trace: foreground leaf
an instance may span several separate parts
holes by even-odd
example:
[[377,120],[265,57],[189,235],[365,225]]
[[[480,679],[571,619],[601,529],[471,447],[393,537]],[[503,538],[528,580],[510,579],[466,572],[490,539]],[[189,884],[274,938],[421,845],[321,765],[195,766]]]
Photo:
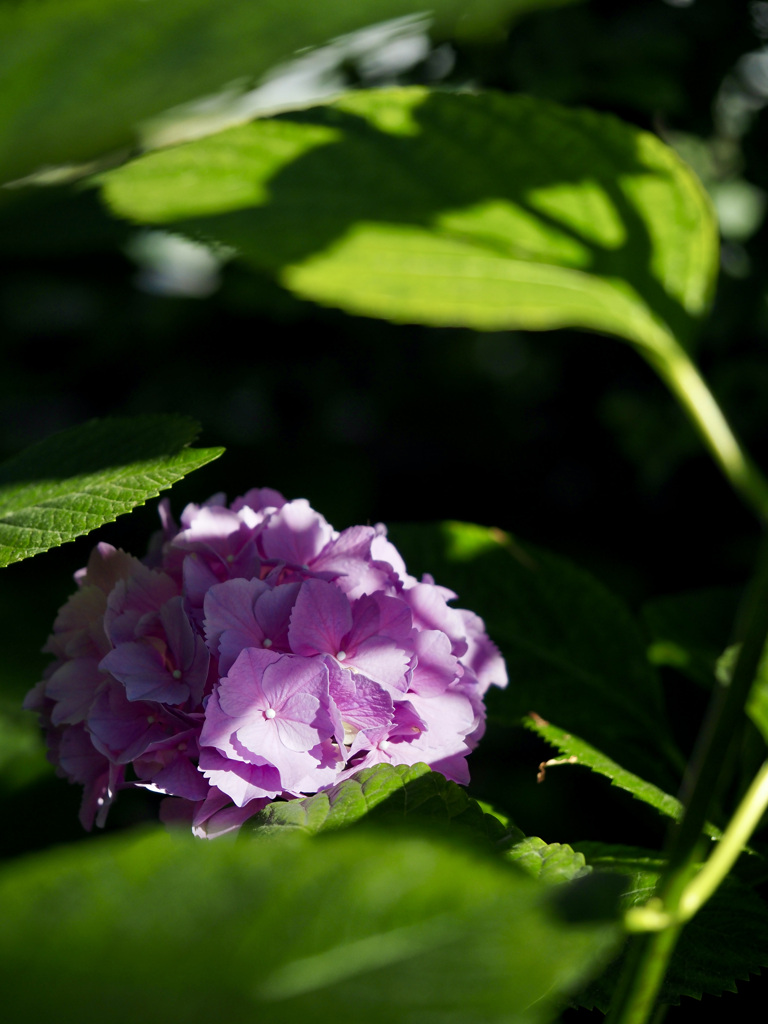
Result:
[[194,449],[188,447],[200,429],[191,419],[169,416],[146,416],[90,422],[53,436],[37,444],[0,466],[0,567],[66,543],[126,513],[221,454],[222,448]]
[[368,822],[428,822],[458,826],[461,830],[497,841],[502,840],[509,832],[495,816],[484,813],[478,803],[472,799],[462,787],[421,763],[414,766],[382,764],[361,771],[351,778],[315,795],[303,799],[272,803],[246,825],[259,834],[272,833],[290,829],[311,834],[345,827],[365,817]]
[[[663,815],[675,821],[681,821],[683,807],[679,800],[651,783],[628,771],[577,736],[541,719],[537,714],[524,718],[524,725],[558,749],[565,757],[552,760],[552,767],[559,764],[582,765],[610,779],[612,785],[629,793],[637,799],[653,807]],[[715,826],[706,822],[703,832],[711,838],[720,838],[723,832]],[[542,779],[549,763],[542,764]]]
[[[749,886],[729,877],[712,898],[684,928],[673,955],[659,995],[659,1002],[677,1004],[683,995],[699,999],[706,994],[716,995],[737,991],[735,983],[748,977],[768,965],[768,908]],[[596,872],[618,873],[627,876],[623,905],[624,909],[643,904],[652,896],[665,864],[657,853],[645,850],[595,843],[578,843],[578,848]],[[606,1013],[621,967],[620,957],[589,989],[579,1002],[589,1008],[596,1006]]]
[[[337,0],[328,5],[311,0],[282,0],[279,4],[238,0],[168,0],[138,5],[136,0],[16,0],[0,4],[0,65],[5,70],[0,105],[0,183],[34,171],[41,165],[90,160],[112,149],[136,144],[136,123],[166,109],[218,89],[244,76],[253,80],[303,47],[319,45],[333,36],[388,19],[424,10],[408,0]],[[555,0],[431,0],[429,5],[443,31],[467,26],[481,32],[495,27],[512,16],[532,8],[554,6]]]
[[297,295],[357,313],[406,322],[491,329],[549,329],[568,325],[593,329],[635,342],[668,362],[677,339],[685,339],[710,302],[717,266],[717,226],[703,189],[679,158],[656,138],[602,114],[564,109],[539,99],[490,93],[454,94],[411,88],[350,93],[332,104],[230,129],[215,136],[149,155],[102,176],[104,194],[113,212],[140,223],[163,224],[234,248],[247,263],[272,273]]
[[679,757],[666,730],[660,684],[655,671],[647,662],[645,641],[625,606],[594,579],[562,558],[517,542],[503,532],[469,524],[393,526],[390,534],[414,574],[428,572],[458,593],[457,606],[471,608],[484,618],[491,638],[499,645],[506,660],[511,684],[503,691],[492,688],[486,700],[491,719],[515,725],[531,710],[550,720],[566,722],[577,733],[642,776],[669,787],[677,785]]
[[370,1024],[475,1021],[485,1024],[532,1024],[554,1018],[561,998],[598,970],[616,939],[616,926],[605,922],[569,924],[559,918],[549,891],[479,852],[388,829],[380,831],[353,830],[311,841],[295,836],[272,842],[207,843],[154,834],[82,844],[6,865],[0,874],[4,926],[0,933],[0,967],[7,1024],[53,1019],[69,1024],[132,1024],[150,1006],[155,1017],[192,1023],[224,1019],[267,1020],[272,1024],[326,1024],[347,1007],[361,1007]]

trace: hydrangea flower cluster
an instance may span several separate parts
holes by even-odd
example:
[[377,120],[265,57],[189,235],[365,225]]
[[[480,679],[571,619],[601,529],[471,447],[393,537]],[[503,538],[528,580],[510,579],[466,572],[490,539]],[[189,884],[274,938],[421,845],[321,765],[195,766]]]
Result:
[[197,835],[211,837],[237,828],[272,800],[316,793],[376,763],[409,764],[424,762],[453,781],[468,782],[466,757],[484,732],[483,696],[489,685],[507,685],[506,669],[479,616],[448,605],[455,595],[426,576],[419,582],[409,574],[382,526],[356,526],[338,533],[303,499],[288,501],[274,489],[253,489],[227,507],[223,494],[185,509],[177,526],[166,500],[160,503],[162,526],[143,561],[101,542],[76,577],[79,589],[60,610],[45,649],[56,658],[24,704],[39,712],[48,737],[49,757],[66,778],[85,787],[80,817],[85,828],[103,824],[110,805],[123,787],[142,787],[164,795],[163,820],[188,820]]

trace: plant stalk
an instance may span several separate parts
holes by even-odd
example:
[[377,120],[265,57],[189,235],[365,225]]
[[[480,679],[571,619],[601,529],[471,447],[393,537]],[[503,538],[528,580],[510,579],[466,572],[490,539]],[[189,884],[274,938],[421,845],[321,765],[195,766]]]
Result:
[[644,350],[644,355],[677,399],[713,457],[736,492],[757,515],[761,523],[768,523],[768,482],[760,470],[744,450],[703,377],[685,349],[673,338],[667,335],[662,346]]
[[[667,867],[647,912],[654,931],[632,938],[626,964],[605,1024],[645,1024],[651,1017],[671,956],[685,921],[695,914],[716,889],[734,863],[768,804],[768,762],[762,767],[725,832],[721,846],[700,871],[696,870],[704,824],[715,794],[725,785],[729,772],[727,753],[734,733],[743,725],[743,710],[762,657],[768,634],[768,541],[764,533],[757,561],[757,566],[735,627],[735,641],[742,644],[730,684],[717,686],[682,786],[683,817],[670,836]],[[657,350],[645,355],[677,398],[731,485],[757,516],[764,528],[768,523],[768,483],[743,450],[709,388],[689,356],[672,338],[663,355]]]

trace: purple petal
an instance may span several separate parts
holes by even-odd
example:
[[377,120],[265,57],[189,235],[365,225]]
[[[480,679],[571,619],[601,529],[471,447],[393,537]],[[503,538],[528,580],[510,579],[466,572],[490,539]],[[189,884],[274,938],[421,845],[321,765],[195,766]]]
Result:
[[[232,637],[232,647],[240,643],[240,648],[260,646],[264,635],[254,616],[254,605],[257,597],[270,588],[260,580],[233,579],[210,587],[206,593],[204,602],[205,618],[205,636],[211,651],[218,652],[222,635],[227,631]],[[225,674],[226,670],[222,670],[221,675]]]
[[112,761],[125,764],[142,755],[151,744],[168,739],[171,735],[182,730],[175,721],[165,715],[161,705],[127,700],[121,686],[114,683],[100,692],[88,717],[87,725],[92,737],[94,746]]
[[45,695],[57,703],[51,713],[51,722],[55,725],[80,722],[86,718],[100,688],[106,683],[107,677],[99,670],[98,663],[92,658],[80,658],[64,663],[55,671],[45,685]]
[[148,642],[131,642],[121,644],[109,653],[101,662],[99,667],[123,683],[128,700],[154,700],[169,704],[181,704],[189,698],[189,686],[180,679],[177,679],[167,667],[165,657],[157,647]]
[[459,673],[459,662],[451,653],[451,644],[449,638],[439,630],[423,630],[414,635],[414,646],[418,661],[413,671],[410,688],[423,696],[436,696],[444,692]]
[[252,800],[265,797],[274,798],[279,794],[282,788],[279,775],[276,769],[270,765],[257,765],[226,759],[216,752],[204,749],[200,753],[200,770],[211,785],[215,786],[230,797],[238,807],[243,807]]
[[[222,679],[218,688],[218,700],[221,710],[231,718],[238,719],[254,712],[264,712],[270,704],[262,689],[262,678],[267,667],[277,661],[281,656],[268,650],[247,647],[237,658],[226,678]],[[210,704],[205,717],[209,718]]]
[[335,656],[341,648],[341,642],[351,628],[353,623],[352,612],[348,599],[331,583],[315,580],[309,580],[302,585],[293,609],[288,636],[293,653],[308,656],[325,653]]
[[332,529],[323,517],[312,509],[306,499],[300,499],[284,504],[270,519],[258,538],[266,558],[282,561],[294,565],[307,565],[321,552],[333,535]]

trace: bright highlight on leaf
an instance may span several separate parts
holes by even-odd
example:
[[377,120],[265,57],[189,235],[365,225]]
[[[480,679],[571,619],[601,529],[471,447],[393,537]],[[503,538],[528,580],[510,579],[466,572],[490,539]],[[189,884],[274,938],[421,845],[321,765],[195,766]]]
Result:
[[172,416],[143,416],[131,418],[94,421],[57,434],[35,445],[0,466],[0,567],[27,558],[72,540],[132,510],[193,471],[221,455],[223,448],[198,449],[188,448],[200,429],[191,419]]
[[105,197],[113,212],[140,223],[171,225],[194,236],[234,247],[248,264],[271,273],[300,296],[357,313],[398,321],[492,329],[547,329],[571,325],[616,335],[666,358],[675,340],[685,340],[711,299],[717,260],[716,224],[702,187],[676,155],[656,138],[604,115],[565,109],[535,98],[490,93],[454,94],[409,88],[350,93],[335,103],[237,127],[212,137],[148,155],[101,177]]

